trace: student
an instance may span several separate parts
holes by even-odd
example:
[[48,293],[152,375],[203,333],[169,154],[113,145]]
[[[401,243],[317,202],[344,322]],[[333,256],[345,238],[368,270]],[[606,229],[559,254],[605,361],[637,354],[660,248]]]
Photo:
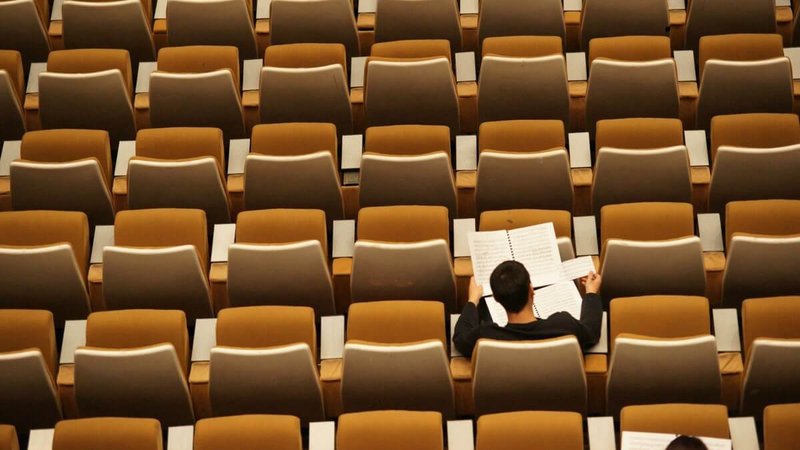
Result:
[[708,450],[705,444],[699,439],[695,437],[683,435],[680,435],[673,440],[666,448],[665,450]]
[[[566,312],[556,313],[545,319],[536,319],[533,310],[534,294],[529,273],[521,263],[507,260],[496,267],[490,277],[490,284],[495,300],[500,303],[507,312],[508,324],[503,327],[493,323],[484,304],[480,302],[484,290],[475,282],[474,277],[470,280],[469,301],[463,309],[454,331],[453,341],[457,349],[466,356],[471,356],[475,345],[480,338],[503,340],[532,340],[574,335],[584,349],[594,345],[600,338],[602,315],[602,301],[598,293],[601,283],[601,276],[593,272],[581,279],[586,291],[586,295],[583,300],[580,320],[576,319]],[[478,312],[480,303],[482,312]]]

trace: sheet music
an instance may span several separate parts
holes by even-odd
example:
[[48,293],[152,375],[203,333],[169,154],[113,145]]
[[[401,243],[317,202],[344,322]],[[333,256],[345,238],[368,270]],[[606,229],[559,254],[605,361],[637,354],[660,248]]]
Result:
[[580,319],[582,307],[582,299],[574,282],[570,281],[563,281],[556,284],[535,290],[534,293],[534,308],[537,313],[537,317],[545,319],[557,312],[565,311],[572,315],[575,319]]
[[[673,434],[633,432],[623,431],[622,436],[621,450],[663,450],[679,435]],[[725,439],[699,437],[709,450],[731,450],[731,440]]]
[[507,325],[508,321],[507,312],[501,304],[495,300],[493,296],[485,296],[484,299],[493,322],[498,325],[502,327]]
[[583,277],[589,274],[589,272],[597,272],[591,256],[584,256],[562,262],[561,269],[562,267],[562,281],[572,280]]
[[507,232],[503,230],[490,232],[470,232],[468,235],[468,241],[470,253],[472,261],[474,276],[477,284],[484,286],[484,290],[488,295],[489,291],[485,288],[489,285],[490,276],[492,272],[500,263],[513,259],[509,245]]
[[511,230],[508,233],[514,259],[523,264],[530,274],[532,283],[534,287],[544,286],[558,282],[561,278],[561,261],[554,229],[552,222],[533,226]]

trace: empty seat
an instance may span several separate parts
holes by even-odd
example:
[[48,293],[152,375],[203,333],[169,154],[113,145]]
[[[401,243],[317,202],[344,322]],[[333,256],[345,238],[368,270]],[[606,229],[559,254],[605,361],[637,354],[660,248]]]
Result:
[[204,210],[210,224],[225,223],[230,222],[229,202],[225,187],[224,168],[225,162],[224,153],[223,131],[217,128],[156,128],[143,130],[137,134],[136,154],[129,162],[127,178],[128,186],[128,207],[132,209],[159,208],[194,208]]
[[775,236],[782,236],[800,234],[800,200],[753,200],[749,201],[737,201],[728,203],[725,211],[725,244],[729,247],[734,236],[738,233],[744,233],[756,235]]
[[79,211],[85,213],[92,225],[108,225],[113,223],[114,211],[111,194],[112,172],[111,145],[108,132],[99,130],[67,130],[43,130],[26,133],[23,137],[20,149],[20,159],[11,163],[10,176],[13,206],[15,210],[48,210]]
[[253,22],[252,6],[241,0],[215,0],[211,1],[185,0],[177,0],[169,3],[166,9],[166,18],[169,25],[167,31],[167,38],[171,46],[204,45],[218,45],[233,46],[238,49],[239,57],[243,59],[253,59],[259,57]]
[[506,121],[486,122],[480,124],[478,139],[478,151],[491,150],[507,152],[534,152],[548,150],[555,148],[562,148],[566,147],[565,132],[565,126],[563,122],[558,120],[510,120]]
[[499,56],[485,56],[481,65],[478,90],[478,110],[479,122],[519,119],[554,119],[562,121],[565,125],[569,123],[569,97],[565,61],[562,54],[532,58],[514,58]]
[[620,35],[611,37],[598,37],[591,40],[588,49],[588,61],[590,65],[595,60],[599,58],[626,61],[651,61],[672,58],[670,38],[666,36],[650,35]]
[[597,120],[636,117],[677,118],[679,101],[676,70],[674,61],[667,59],[643,62],[637,62],[596,59],[591,65],[586,97],[586,119],[588,131],[594,133]]
[[[475,404],[475,414],[480,415],[511,411],[537,410],[558,411],[572,411],[586,415],[587,407],[587,387],[583,364],[583,355],[577,339],[572,335],[559,338],[549,339],[533,342],[510,342],[486,340],[479,341],[473,354],[473,389]],[[546,384],[547,390],[541,389]]]
[[89,228],[86,216],[78,212],[38,211],[0,212],[0,296],[2,308],[37,308],[51,311],[60,329],[65,320],[84,319],[89,312],[89,301],[86,283],[89,255]]
[[[554,0],[535,2],[520,2],[505,0],[486,0],[479,4],[480,8],[478,16],[478,36],[479,48],[485,56],[487,50],[483,45],[487,38],[502,36],[555,36],[565,40],[566,36],[566,31],[561,2]],[[560,51],[564,49],[560,41]]]
[[742,389],[741,404],[741,413],[761,417],[764,407],[773,404],[800,401],[800,391],[795,381],[800,375],[800,297],[751,298],[744,301],[742,305],[742,325],[746,367]]
[[11,425],[0,425],[0,449],[5,450],[19,450],[19,445],[15,427]]
[[635,432],[679,434],[726,439],[730,438],[727,409],[724,405],[711,404],[670,403],[672,404],[660,404],[627,406],[622,409],[620,420],[620,428],[622,432],[630,431]]
[[270,42],[271,46],[275,45],[301,43],[335,43],[342,44],[346,49],[348,57],[359,56],[358,32],[351,2],[347,0],[310,0],[301,2],[291,1],[276,1],[270,4]]
[[200,420],[196,423],[194,433],[194,450],[224,450],[232,447],[241,450],[260,450],[264,449],[287,450],[302,450],[302,437],[300,427],[300,422],[296,417],[281,415],[242,415],[226,417],[212,418]]
[[163,427],[193,424],[194,417],[186,379],[189,356],[189,346],[185,315],[181,311],[159,310],[127,310],[94,313],[89,316],[86,327],[86,347],[79,347],[75,353],[74,379],[75,395],[80,417],[146,417],[158,419]]
[[[30,429],[49,428],[62,418],[60,404],[54,384],[57,352],[53,316],[49,311],[35,310],[12,310],[0,309],[0,402],[3,406],[0,410],[0,422],[13,425],[11,432],[15,440],[14,427],[20,434],[27,434]],[[0,435],[8,431],[0,429]],[[0,437],[0,447],[4,448]]]
[[78,419],[61,421],[55,427],[53,438],[53,450],[68,450],[113,448],[123,450],[159,450],[163,449],[162,436],[162,427],[158,420],[147,418],[103,418]]
[[507,450],[583,450],[583,433],[582,418],[580,414],[572,412],[540,411],[523,411],[507,413],[484,415],[477,420],[476,450],[487,450],[501,448]]
[[41,125],[45,129],[67,128],[107,130],[114,147],[119,140],[134,140],[136,130],[133,113],[132,101],[133,89],[130,58],[127,50],[107,49],[86,49],[84,50],[61,50],[50,53],[47,62],[47,71],[39,74],[39,100]]
[[338,171],[337,156],[338,147],[336,126],[329,123],[283,123],[258,125],[252,130],[251,151],[245,163],[244,202],[246,209],[300,208],[319,209],[324,210],[328,222],[344,218],[344,207]]
[[444,450],[441,413],[431,412],[407,411],[374,411],[370,412],[343,414],[339,419],[336,441],[336,448],[340,450],[364,450],[380,448],[384,450],[401,450],[412,448],[419,450]]
[[21,54],[17,51],[11,50],[0,50],[0,141],[20,139],[25,132],[25,126],[22,109],[24,92],[24,74]]
[[451,43],[446,39],[411,39],[409,40],[400,40],[374,43],[370,50],[370,57],[375,58],[414,59],[421,58],[425,58],[444,57],[451,61]]
[[699,74],[703,73],[707,60],[716,59],[730,61],[753,61],[764,60],[784,56],[782,35],[776,34],[753,34],[741,33],[739,34],[728,34],[709,36],[705,36],[700,39],[698,54],[698,64]]
[[375,14],[375,42],[382,42],[419,39],[447,39],[450,43],[450,47],[455,51],[460,51],[462,44],[461,40],[462,36],[459,12],[456,3],[449,0],[388,0],[377,3]]
[[389,126],[379,126],[366,128],[364,150],[366,152],[388,155],[422,155],[434,152],[441,152],[450,153],[450,135],[449,130],[446,126],[438,125],[393,125]]
[[595,139],[595,145],[598,149],[607,147],[619,149],[653,149],[677,146],[683,145],[684,138],[682,122],[678,119],[652,118],[627,118],[623,119],[598,120]]
[[729,146],[751,148],[767,148],[782,147],[800,143],[800,121],[797,115],[793,114],[767,113],[720,115],[712,118],[710,128],[710,141],[711,145],[710,152],[712,163],[715,159],[718,148],[724,145]]
[[226,139],[242,138],[246,135],[239,83],[239,50],[234,46],[194,46],[165,48],[159,51],[158,60],[158,71],[151,73],[149,98],[151,123],[153,127],[213,127],[222,129]]
[[800,254],[800,238],[796,235],[784,237],[780,236],[767,237],[743,233],[739,235],[734,235],[727,252],[727,262],[723,276],[722,299],[726,305],[737,306],[744,300],[749,298],[786,295],[800,295],[800,286],[791,268],[796,264]]
[[[46,62],[50,49],[50,45],[44,23],[49,12],[45,9],[40,10],[35,0],[12,0],[0,2],[0,48],[20,51],[26,68],[33,62]],[[48,2],[40,2],[43,7]]]
[[324,420],[325,416],[322,399],[322,390],[316,365],[317,358],[315,319],[313,309],[305,307],[256,306],[258,307],[228,308],[220,311],[217,327],[217,345],[211,349],[209,381],[209,391],[212,412],[216,416],[243,414],[289,414],[300,418],[303,423]]
[[481,50],[481,56],[496,55],[510,57],[515,57],[530,58],[561,54],[563,51],[563,39],[559,36],[516,36],[504,36],[488,37],[484,39]]
[[115,246],[105,246],[103,260],[103,294],[107,308],[113,310],[139,308],[176,309],[184,311],[191,322],[200,317],[211,317],[211,301],[207,277],[208,269],[208,249],[206,220],[203,211],[190,209],[147,209],[123,211],[117,214],[115,222]]
[[619,335],[625,333],[656,338],[676,338],[709,334],[710,326],[709,302],[705,297],[693,296],[658,295],[650,295],[637,297],[623,297],[612,299],[610,306],[610,341],[612,348]]
[[800,404],[792,404],[770,405],[765,408],[763,417],[764,427],[764,450],[778,450],[789,448],[797,442],[799,437],[797,425],[800,421]]
[[397,206],[373,207],[366,207],[359,210],[357,236],[359,240],[391,242],[416,242],[433,239],[441,239],[449,244],[449,222],[446,208],[439,206],[423,206],[419,205],[411,206],[399,205]]
[[[69,49],[103,48],[116,49],[124,49],[129,52],[134,72],[138,70],[139,62],[155,61],[155,52],[151,28],[151,16],[141,0],[87,1],[70,0],[65,2],[62,8],[64,46]],[[175,25],[170,23],[170,33]]]
[[581,48],[585,50],[590,47],[590,41],[595,38],[610,36],[621,36],[648,35],[665,36],[668,32],[670,23],[669,12],[664,2],[659,0],[633,1],[619,0],[615,1],[599,0],[587,0],[583,8],[581,19]]
[[730,8],[728,2],[717,0],[701,0],[697,2],[692,1],[688,6],[686,29],[686,49],[697,50],[699,41],[702,36],[717,35],[736,33],[776,33],[776,27],[775,4],[767,0],[749,0],[741,2],[737,8]]

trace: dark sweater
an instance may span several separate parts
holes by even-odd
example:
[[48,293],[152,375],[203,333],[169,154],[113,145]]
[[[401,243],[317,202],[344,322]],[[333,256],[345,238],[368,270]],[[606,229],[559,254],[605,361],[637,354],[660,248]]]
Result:
[[474,348],[478,340],[483,338],[501,340],[533,340],[551,338],[567,335],[575,335],[584,351],[599,341],[601,330],[602,314],[603,310],[601,297],[597,294],[587,294],[583,299],[580,321],[576,319],[566,312],[558,312],[545,319],[539,319],[535,321],[523,324],[508,323],[504,328],[492,322],[482,298],[480,312],[476,305],[470,302],[465,305],[454,331],[453,341],[457,349],[465,356],[471,356]]

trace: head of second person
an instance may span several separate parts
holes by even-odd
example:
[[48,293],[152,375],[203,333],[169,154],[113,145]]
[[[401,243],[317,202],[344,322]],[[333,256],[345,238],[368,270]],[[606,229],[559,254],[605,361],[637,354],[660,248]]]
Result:
[[706,445],[698,438],[692,436],[680,435],[673,440],[666,448],[665,450],[708,450]]
[[530,275],[527,270],[521,263],[514,261],[505,261],[497,266],[492,273],[490,277],[490,284],[493,295],[496,301],[502,305],[507,312],[512,313],[518,313],[526,307],[531,305],[533,298],[533,289],[531,285]]

